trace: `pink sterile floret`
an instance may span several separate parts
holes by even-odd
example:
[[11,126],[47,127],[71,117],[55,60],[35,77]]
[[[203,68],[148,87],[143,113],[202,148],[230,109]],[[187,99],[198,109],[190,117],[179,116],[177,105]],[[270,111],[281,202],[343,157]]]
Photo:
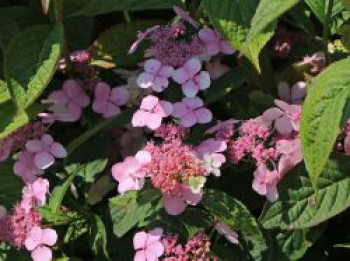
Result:
[[303,100],[303,99],[306,95],[306,83],[302,81],[299,81],[290,87],[288,83],[286,82],[280,82],[278,86],[278,94],[281,99],[286,102],[290,104],[294,104],[298,105],[302,104]]
[[294,168],[297,164],[301,162],[303,158],[302,155],[300,139],[298,138],[294,138],[296,139],[281,139],[276,142],[276,149],[277,151],[281,156],[279,160],[278,169],[280,176],[282,177],[290,170]]
[[183,20],[187,22],[193,26],[193,27],[198,28],[199,28],[200,25],[199,22],[198,22],[191,17],[189,12],[184,10],[181,8],[177,6],[174,6],[173,9],[176,14]]
[[269,201],[276,201],[278,198],[278,194],[277,185],[280,179],[280,176],[277,170],[270,171],[266,166],[265,164],[260,164],[254,174],[255,178],[254,178],[252,186],[253,188],[258,194],[266,196]]
[[202,43],[205,48],[207,54],[211,56],[217,55],[217,54],[221,52],[221,53],[230,55],[234,53],[235,51],[233,47],[227,42],[215,31],[209,28],[204,28],[200,30],[198,34],[200,39]]
[[44,171],[43,170],[38,168],[35,163],[35,154],[30,152],[26,150],[24,150],[18,157],[18,158],[14,165],[13,170],[16,175],[21,177],[26,183],[30,183],[34,182],[37,178],[37,176],[43,175]]
[[135,127],[144,127],[146,126],[152,130],[154,130],[160,127],[163,118],[170,116],[173,111],[173,107],[171,103],[164,101],[159,100],[156,96],[150,95],[142,100],[141,104],[140,109],[135,112],[132,119],[132,125]]
[[41,206],[45,205],[46,201],[46,195],[48,194],[49,190],[49,181],[46,179],[39,178],[31,184],[27,184],[23,189],[22,192],[23,195],[21,203],[20,203],[22,208],[27,212],[29,212],[33,207],[37,206]]
[[202,192],[198,193],[193,193],[192,189],[189,186],[185,185],[180,185],[180,184],[176,186],[176,187],[171,193],[167,193],[163,194],[163,198],[165,210],[171,215],[179,215],[185,211],[187,205],[191,205],[194,206],[198,204],[199,204],[202,199]]
[[158,25],[156,25],[149,28],[144,32],[139,32],[137,36],[137,40],[132,44],[128,52],[128,54],[133,54],[137,49],[140,43],[148,37],[152,32],[156,30],[161,26]]
[[203,102],[200,98],[196,97],[193,97],[195,98],[185,98],[181,101],[183,102],[178,102],[173,105],[174,109],[173,116],[180,119],[180,124],[184,127],[191,127],[195,125],[196,123],[203,124],[208,123],[212,120],[213,116],[211,112],[211,111],[204,107],[203,108],[204,104]]
[[54,141],[52,136],[48,134],[44,134],[40,139],[29,140],[26,144],[26,149],[30,152],[34,154],[34,161],[37,168],[42,169],[46,169],[51,166],[55,162],[55,158],[64,158],[67,156],[67,152],[63,146],[59,143]]
[[119,107],[124,105],[128,102],[129,96],[127,89],[122,87],[112,88],[107,84],[103,82],[101,82],[96,85],[95,90],[95,99],[93,103],[92,107],[95,112],[100,113],[106,118],[114,116],[121,112]]
[[47,123],[51,123],[55,121],[71,122],[75,122],[80,118],[82,113],[82,109],[88,106],[90,102],[89,97],[85,93],[79,82],[72,80],[67,80],[63,85],[62,90],[55,91],[51,93],[48,97],[49,98],[43,102],[46,103],[52,104],[48,109],[53,113],[48,113],[40,114],[43,118],[43,122]]
[[123,162],[115,164],[112,168],[112,172],[113,178],[119,182],[118,191],[122,194],[130,190],[141,190],[144,184],[144,180],[147,174],[147,170],[144,166],[150,162],[151,162],[151,154],[146,151],[140,151],[133,157],[129,157],[125,158]]
[[57,241],[57,234],[55,230],[51,229],[43,229],[38,226],[36,226],[31,229],[25,241],[25,246],[27,250],[31,252],[31,256],[33,260],[34,261],[51,261],[52,259],[52,250],[47,246],[54,246]]
[[140,74],[137,79],[137,83],[139,87],[144,88],[151,88],[155,91],[157,92],[161,92],[166,88],[168,87],[169,83],[169,82],[168,78],[172,76],[174,70],[172,66],[163,65],[160,61],[153,59],[151,59],[146,61],[144,65],[144,69],[145,71]]
[[209,73],[205,71],[201,71],[202,65],[199,59],[193,58],[184,64],[184,66],[174,71],[173,76],[174,81],[182,85],[182,90],[186,97],[192,98],[196,96],[199,90],[203,90],[209,88],[211,83],[210,77]]
[[239,243],[238,238],[238,234],[227,225],[225,223],[219,222],[217,224],[216,222],[215,228],[218,232],[218,233],[222,235],[230,242],[234,244],[238,244]]
[[164,247],[161,241],[161,239],[163,235],[163,230],[160,228],[156,228],[154,229],[149,231],[148,233],[144,231],[136,233],[134,236],[133,241],[134,248],[136,251],[134,258],[134,261],[155,261],[159,260],[158,258],[162,256],[164,253]]
[[274,127],[276,128],[277,132],[283,135],[288,135],[295,131],[299,131],[299,127],[301,115],[301,106],[297,105],[290,105],[280,100],[275,100],[275,103],[278,107],[271,108],[264,112],[262,119],[268,126],[274,123]]

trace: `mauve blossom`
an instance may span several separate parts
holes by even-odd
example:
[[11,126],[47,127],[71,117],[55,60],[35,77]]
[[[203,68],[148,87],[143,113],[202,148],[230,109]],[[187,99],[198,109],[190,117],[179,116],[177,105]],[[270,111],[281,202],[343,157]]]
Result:
[[204,28],[199,31],[198,35],[202,43],[205,48],[207,54],[211,56],[213,56],[219,54],[220,52],[224,54],[230,55],[234,53],[235,49],[214,30],[209,28]]
[[300,81],[296,83],[290,87],[288,83],[283,81],[279,83],[278,88],[278,94],[281,99],[286,102],[290,104],[294,104],[298,105],[302,104],[303,100],[303,99],[306,95],[306,83],[302,81]]
[[35,154],[30,152],[26,150],[24,150],[24,151],[20,153],[17,160],[14,165],[13,170],[16,175],[21,177],[26,183],[30,183],[34,182],[37,178],[37,176],[43,175],[44,171],[43,170],[38,168],[35,163]]
[[204,103],[203,102],[200,98],[196,97],[192,98],[185,98],[181,101],[183,102],[178,102],[174,104],[173,105],[174,110],[172,115],[175,117],[180,119],[180,124],[184,127],[188,128],[193,126],[197,123],[202,124],[208,123],[212,120],[213,116],[211,112],[211,111],[204,107]]
[[151,59],[146,61],[144,65],[144,69],[145,71],[140,74],[137,79],[137,83],[140,88],[151,88],[155,91],[157,92],[161,92],[166,88],[168,87],[169,83],[169,82],[168,78],[172,76],[174,70],[172,66],[163,65],[160,61],[153,59]]
[[155,229],[148,231],[150,232],[144,232],[146,231],[139,232],[134,235],[133,242],[134,248],[136,251],[134,258],[134,261],[157,261],[164,253],[164,247],[161,241],[163,234],[163,230],[160,228],[155,228]]
[[160,127],[163,118],[170,116],[173,111],[173,107],[172,104],[166,101],[161,101],[157,96],[149,95],[143,99],[141,103],[140,109],[134,113],[132,120],[132,125],[135,127],[144,127],[146,126],[152,130],[154,130]]
[[114,116],[120,113],[120,106],[124,105],[128,102],[129,96],[128,90],[122,87],[112,88],[107,84],[103,82],[101,82],[96,85],[95,90],[95,99],[92,105],[93,110],[98,113],[100,113],[106,118]]
[[266,196],[267,199],[272,202],[277,200],[278,198],[278,194],[277,185],[280,179],[280,176],[277,170],[270,171],[264,164],[260,164],[254,173],[254,178],[252,186],[253,188],[258,194]]
[[43,229],[38,226],[34,226],[31,230],[28,235],[28,236],[25,241],[25,246],[27,250],[31,252],[31,256],[33,260],[34,261],[51,261],[52,259],[52,250],[47,246],[54,246],[57,241],[57,234],[55,230],[51,229]]
[[54,141],[52,136],[48,134],[44,134],[40,139],[35,139],[31,140],[26,143],[26,149],[30,152],[34,154],[34,160],[36,167],[43,170],[48,168],[55,162],[55,158],[64,158],[67,156],[67,152],[63,146],[59,143]]
[[202,67],[202,63],[196,58],[192,58],[185,63],[184,66],[174,71],[173,76],[174,81],[182,85],[182,90],[185,96],[191,98],[195,97],[200,90],[204,90],[210,87],[211,82],[209,73],[205,71],[201,71]]
[[46,179],[39,178],[32,183],[33,184],[28,184],[23,188],[22,192],[23,198],[22,196],[21,207],[27,212],[28,212],[35,206],[41,206],[45,205],[46,201],[46,195],[48,194],[49,190],[49,181]]
[[303,160],[301,148],[301,143],[299,138],[295,138],[297,139],[282,139],[277,141],[276,144],[276,149],[277,151],[281,156],[279,160],[278,166],[278,170],[281,177],[283,177],[288,171],[292,169],[299,163]]
[[137,49],[139,45],[142,41],[146,39],[146,37],[150,35],[153,31],[157,30],[160,26],[158,25],[156,25],[149,28],[144,32],[139,32],[137,36],[137,40],[132,44],[128,52],[128,54],[133,54]]
[[129,157],[125,158],[123,162],[115,164],[112,168],[112,172],[113,178],[119,182],[118,189],[119,193],[123,194],[128,191],[133,190],[138,190],[142,189],[147,172],[147,169],[143,166],[151,161],[151,154],[146,151],[140,151],[133,157]]
[[51,113],[43,113],[39,115],[43,117],[43,122],[47,123],[51,123],[55,121],[70,122],[74,122],[80,119],[82,113],[82,109],[88,106],[90,102],[90,98],[86,95],[84,90],[78,81],[72,80],[66,80],[63,85],[62,90],[58,90],[53,92],[48,96],[47,100],[43,101],[44,103],[53,104],[48,108]]

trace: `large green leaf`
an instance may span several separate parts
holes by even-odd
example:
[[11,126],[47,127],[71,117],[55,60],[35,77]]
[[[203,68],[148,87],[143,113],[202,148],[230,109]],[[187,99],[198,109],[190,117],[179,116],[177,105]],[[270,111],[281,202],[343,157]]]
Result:
[[113,222],[113,232],[117,237],[121,237],[127,233],[131,229],[139,223],[159,210],[161,201],[160,199],[161,195],[154,189],[144,189],[140,191],[131,191],[123,195],[117,196],[111,199],[109,203],[109,210],[112,222]]
[[318,192],[316,196],[310,179],[303,163],[301,163],[286,176],[281,182],[279,186],[279,200],[270,204],[264,212],[261,221],[264,227],[268,229],[272,228],[289,229],[302,229],[315,226],[329,219],[347,209],[350,205],[350,177],[349,173],[350,169],[350,161],[348,156],[340,155],[335,155],[328,163],[322,172],[317,182]]
[[341,0],[341,1],[343,4],[347,9],[348,10],[350,10],[350,0]]
[[270,25],[264,32],[257,34],[255,38],[251,40],[249,47],[245,48],[244,44],[247,38],[248,33],[250,29],[251,22],[259,3],[259,0],[253,0],[249,1],[243,0],[222,0],[219,4],[217,0],[203,0],[205,10],[215,28],[237,49],[242,52],[244,52],[248,59],[259,69],[259,53],[273,34],[273,29]]
[[11,94],[18,108],[23,109],[31,105],[42,92],[48,84],[52,77],[56,69],[61,53],[63,38],[63,28],[62,24],[56,24],[55,26],[43,25],[30,27],[17,35],[12,40],[6,51],[4,65],[5,77]]
[[308,5],[312,11],[322,24],[325,24],[326,18],[326,0],[305,0],[305,1]]
[[12,169],[13,167],[13,163],[15,163],[11,160],[7,160],[7,161],[0,164],[0,205],[4,205],[6,208],[10,209],[14,204],[15,203],[21,199],[22,193],[22,189],[24,185],[21,179],[15,175],[14,174]]
[[99,216],[95,214],[92,218],[92,222],[90,231],[90,235],[92,239],[91,245],[94,252],[97,258],[98,257],[100,261],[103,257],[104,259],[102,260],[110,260],[109,255],[107,249],[107,234],[105,225],[103,221]]
[[221,191],[213,190],[206,190],[203,199],[202,203],[206,209],[220,221],[228,225],[233,229],[240,232],[242,239],[240,239],[240,242],[244,243],[250,254],[251,259],[255,261],[260,260],[264,260],[263,257],[264,253],[267,249],[266,242],[257,222],[254,217],[249,211],[242,203]]
[[108,13],[115,11],[123,11],[128,10],[133,11],[144,10],[148,10],[163,9],[172,8],[173,5],[181,5],[181,0],[102,0],[104,1],[98,0],[91,0],[82,7],[82,9],[72,15],[78,15],[93,16]]
[[247,37],[246,46],[249,47],[253,43],[256,38],[265,33],[266,30],[270,30],[270,28],[275,27],[275,23],[278,18],[287,11],[297,4],[301,0],[261,0],[254,16],[251,22],[251,28]]
[[301,135],[303,155],[305,160],[306,166],[313,184],[316,185],[317,179],[325,165],[332,150],[337,137],[339,135],[341,126],[340,125],[343,114],[343,110],[350,93],[350,59],[345,59],[331,65],[313,80],[309,88],[308,94],[305,101],[302,112],[301,125]]
[[121,23],[114,26],[101,33],[98,38],[95,42],[93,46],[92,63],[97,65],[102,63],[111,67],[118,67],[131,66],[135,65],[142,60],[146,47],[144,43],[139,46],[138,50],[133,54],[129,56],[128,51],[133,42],[136,40],[138,32],[143,31],[152,26],[158,24],[163,23],[158,20],[146,20],[144,21],[138,21],[127,23]]

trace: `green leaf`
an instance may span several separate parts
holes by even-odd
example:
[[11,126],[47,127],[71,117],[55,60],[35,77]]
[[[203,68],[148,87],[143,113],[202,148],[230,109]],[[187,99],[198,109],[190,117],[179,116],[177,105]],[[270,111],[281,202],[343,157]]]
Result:
[[249,73],[246,67],[241,66],[225,74],[221,77],[214,81],[211,86],[205,94],[206,98],[206,103],[209,104],[213,103],[218,102],[227,95],[231,92],[243,85],[244,81],[245,83],[249,76]]
[[90,0],[86,5],[82,7],[82,9],[77,12],[73,14],[74,16],[78,15],[93,16],[108,13],[115,11],[123,11],[127,10],[129,11],[150,10],[165,9],[172,8],[174,4],[181,6],[181,0],[102,0],[104,1],[98,0]]
[[274,228],[285,229],[302,229],[315,226],[331,218],[345,210],[350,206],[350,196],[349,192],[350,182],[350,177],[349,173],[350,167],[350,162],[349,157],[342,155],[337,155],[331,158],[321,174],[317,182],[318,190],[317,198],[310,179],[303,163],[301,163],[286,176],[281,182],[279,186],[279,199],[267,207],[262,216],[261,221],[264,227],[268,229]]
[[326,18],[326,0],[305,0],[305,1],[315,15],[322,24],[325,24]]
[[128,54],[128,51],[134,41],[136,40],[138,32],[144,31],[151,26],[164,23],[157,20],[146,20],[144,21],[138,21],[127,23],[121,23],[113,26],[100,34],[98,38],[95,42],[93,46],[92,57],[92,64],[97,63],[109,64],[109,67],[120,67],[131,66],[136,64],[143,59],[144,52],[147,46],[143,42],[139,47],[137,51],[133,55]]
[[53,223],[55,225],[63,225],[68,224],[72,221],[76,219],[78,215],[74,212],[65,212],[58,210],[57,212],[53,213],[50,207],[46,205],[39,208],[38,209],[44,220],[49,223]]
[[151,189],[144,189],[140,191],[131,191],[123,195],[120,195],[110,199],[109,206],[109,210],[110,214],[113,224],[113,232],[117,237],[121,237],[127,233],[131,229],[139,223],[159,210],[160,206],[161,206],[160,201],[161,196],[157,190]]
[[345,248],[350,249],[350,243],[345,243],[343,244],[338,244],[333,247]]
[[346,9],[350,11],[350,0],[341,0],[341,1],[345,7]]
[[23,182],[20,177],[16,176],[13,172],[13,166],[14,162],[11,160],[7,160],[7,161],[0,164],[0,201],[2,205],[3,205],[8,209],[12,208],[13,206],[16,202],[21,200],[22,194],[22,189],[24,185]]
[[234,230],[239,231],[242,236],[241,242],[243,241],[250,254],[251,258],[255,261],[259,260],[263,260],[264,253],[267,249],[266,242],[257,222],[254,217],[249,211],[242,203],[221,191],[213,190],[206,190],[203,199],[202,203],[205,208],[210,213],[216,217],[220,221],[230,226]]
[[275,28],[275,23],[280,16],[297,4],[300,0],[261,0],[254,16],[251,22],[251,28],[249,31],[247,38],[246,43],[245,43],[247,47],[251,45],[257,37],[263,34],[267,31],[272,30],[269,28]]
[[107,260],[110,260],[109,255],[107,249],[107,235],[106,228],[104,224],[102,219],[97,215],[93,215],[92,226],[90,232],[90,234],[92,238],[92,249],[97,257],[103,257]]
[[314,78],[309,88],[308,94],[303,106],[301,121],[301,137],[304,160],[311,179],[316,188],[317,179],[325,165],[333,148],[336,139],[340,132],[340,125],[345,105],[350,93],[350,59],[345,59],[331,65],[319,75]]
[[99,158],[83,164],[75,163],[73,163],[68,166],[65,167],[66,169],[69,173],[72,173],[81,166],[78,172],[77,175],[82,177],[86,183],[92,183],[95,181],[96,175],[102,172],[106,167],[108,162],[107,158]]
[[251,22],[259,3],[259,0],[253,0],[249,1],[243,0],[223,0],[218,4],[217,0],[203,0],[204,8],[212,23],[217,30],[238,50],[245,53],[247,57],[255,66],[260,71],[259,60],[259,54],[261,50],[272,36],[273,34],[273,28],[271,27],[267,28],[263,33],[256,35],[255,39],[252,39],[250,44],[246,49],[244,44],[247,38],[248,33],[250,29]]
[[34,26],[27,29],[17,35],[11,42],[7,49],[4,60],[4,65],[5,77],[11,94],[16,104],[17,108],[21,109],[25,109],[35,101],[49,83],[56,69],[61,53],[63,38],[63,28],[62,24],[57,24],[53,27],[46,25]]
[[339,34],[341,35],[341,42],[344,47],[348,50],[350,50],[350,25],[349,23],[345,23],[339,30]]

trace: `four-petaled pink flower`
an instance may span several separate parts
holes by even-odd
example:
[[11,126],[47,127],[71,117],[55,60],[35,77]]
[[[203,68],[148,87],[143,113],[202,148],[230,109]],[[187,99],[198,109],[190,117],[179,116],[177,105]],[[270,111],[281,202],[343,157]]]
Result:
[[301,106],[297,105],[291,105],[284,102],[280,100],[275,100],[275,103],[278,107],[271,108],[264,112],[261,119],[265,124],[269,126],[273,123],[278,133],[282,135],[288,135],[295,131],[299,131],[299,127],[301,114]]
[[145,71],[140,74],[137,79],[137,83],[139,87],[144,88],[151,88],[155,91],[157,92],[161,92],[166,88],[167,88],[169,84],[169,80],[168,79],[173,73],[174,69],[170,66],[164,65],[159,61],[154,59],[151,59],[146,61],[144,65],[144,69]]
[[40,139],[36,139],[27,141],[26,145],[26,149],[31,153],[35,154],[34,159],[35,164],[37,168],[42,169],[46,169],[52,165],[55,161],[55,158],[64,158],[68,155],[65,149],[60,143],[54,141],[51,135],[45,133]]
[[226,41],[215,31],[209,28],[204,28],[199,31],[198,35],[202,43],[205,48],[206,52],[209,56],[213,56],[216,55],[221,52],[221,53],[229,55],[233,54],[236,50]]
[[282,177],[290,170],[294,168],[297,164],[301,162],[303,158],[302,155],[300,139],[296,138],[297,139],[282,139],[277,141],[276,144],[276,149],[277,151],[281,156],[278,163],[278,171],[280,176]]
[[112,172],[113,178],[119,182],[118,189],[119,193],[123,194],[128,191],[133,190],[138,190],[142,189],[144,184],[144,180],[147,174],[147,170],[143,166],[151,161],[151,154],[146,151],[140,151],[133,157],[126,157],[123,162],[115,164],[112,168]]
[[291,88],[287,82],[280,82],[278,86],[278,94],[281,99],[286,102],[290,104],[294,104],[298,105],[302,104],[303,100],[303,99],[306,95],[306,83],[302,81],[300,81],[291,86]]
[[31,210],[33,206],[38,205],[36,206],[41,206],[45,205],[46,201],[46,195],[49,191],[49,181],[46,179],[39,178],[31,184],[27,184],[22,190],[23,198],[21,202],[21,206],[27,213]]
[[191,127],[195,125],[197,123],[202,124],[209,123],[212,119],[213,115],[212,115],[211,111],[204,107],[203,108],[204,104],[203,102],[200,98],[196,97],[193,97],[195,98],[185,98],[181,101],[183,102],[178,102],[174,104],[173,105],[174,110],[172,115],[175,117],[180,119],[180,124],[184,127]]
[[174,71],[173,76],[174,81],[182,85],[182,90],[185,96],[191,98],[195,97],[199,90],[203,90],[209,88],[211,83],[210,77],[209,73],[205,71],[201,71],[202,65],[199,59],[195,58],[192,58],[185,63],[184,66]]
[[103,82],[101,82],[96,85],[95,90],[95,99],[93,103],[92,107],[95,112],[100,113],[106,118],[114,116],[121,112],[119,107],[124,105],[128,102],[129,96],[127,89],[120,87],[112,89],[109,85]]
[[195,206],[195,205],[199,204],[202,199],[202,191],[199,192],[201,193],[193,193],[192,189],[187,185],[179,185],[170,193],[172,194],[163,194],[163,198],[165,210],[171,215],[179,215],[185,211],[187,205]]
[[173,107],[172,104],[166,101],[161,101],[157,96],[149,95],[143,99],[141,103],[140,109],[134,113],[132,120],[132,125],[135,127],[144,127],[146,126],[152,130],[154,130],[160,127],[163,118],[171,115],[173,111]]
[[147,233],[143,231],[135,234],[133,240],[134,249],[136,250],[136,253],[134,257],[134,261],[156,261],[163,255],[165,250],[163,245],[161,241],[163,234],[163,230],[160,228],[156,228],[152,230],[151,230]]
[[34,182],[37,178],[37,176],[43,175],[44,171],[43,170],[38,168],[35,163],[35,154],[28,152],[30,151],[24,150],[18,157],[18,158],[14,165],[13,170],[16,175],[21,177],[26,183],[30,183]]
[[27,250],[31,252],[31,256],[33,260],[34,261],[51,261],[52,259],[52,250],[47,246],[54,246],[57,240],[57,234],[55,230],[51,229],[43,229],[38,226],[36,226],[31,229],[25,241],[25,246]]
[[80,118],[82,113],[82,109],[88,106],[90,102],[90,98],[86,95],[84,90],[78,82],[74,80],[67,80],[63,85],[62,90],[54,91],[49,95],[47,100],[42,102],[52,104],[48,109],[53,113],[44,113],[39,115],[43,117],[43,121],[47,123],[51,123],[55,121],[70,122],[75,122]]
[[252,186],[253,188],[258,194],[266,196],[267,199],[272,202],[277,200],[278,198],[278,194],[277,185],[280,179],[280,176],[277,170],[270,171],[264,164],[260,164],[254,173],[254,178]]

